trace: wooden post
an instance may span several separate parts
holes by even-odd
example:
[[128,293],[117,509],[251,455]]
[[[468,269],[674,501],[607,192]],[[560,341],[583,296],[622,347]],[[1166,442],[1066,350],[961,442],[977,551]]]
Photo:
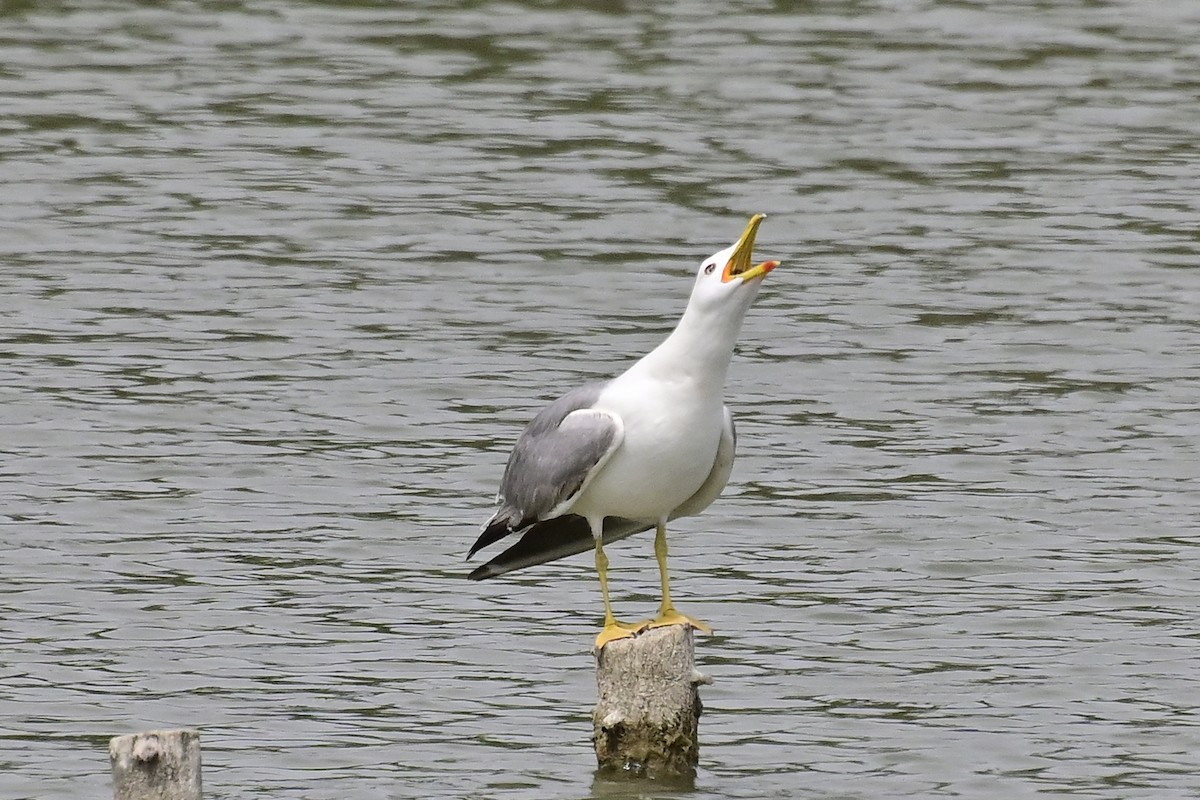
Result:
[[702,708],[697,685],[712,681],[695,671],[693,629],[685,625],[672,625],[644,631],[631,638],[614,640],[596,653],[599,700],[593,716],[595,749],[601,773],[618,772],[651,778],[694,777],[699,755],[698,723]]
[[201,800],[201,765],[199,733],[192,729],[159,730],[115,737],[110,740],[109,751],[113,777],[113,800]]

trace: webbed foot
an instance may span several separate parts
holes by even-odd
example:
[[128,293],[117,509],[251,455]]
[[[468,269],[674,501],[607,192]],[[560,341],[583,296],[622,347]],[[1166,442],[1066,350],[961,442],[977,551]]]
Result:
[[712,628],[704,622],[678,612],[672,605],[661,610],[659,616],[648,625],[652,628],[663,627],[671,625],[688,625],[705,633],[713,633]]
[[652,624],[648,621],[629,623],[618,622],[614,619],[608,622],[596,639],[595,647],[597,651],[603,648],[608,642],[619,639],[632,637]]

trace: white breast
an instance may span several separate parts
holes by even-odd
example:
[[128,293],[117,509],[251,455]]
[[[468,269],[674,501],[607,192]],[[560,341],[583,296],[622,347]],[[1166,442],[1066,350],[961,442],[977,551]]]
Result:
[[569,510],[576,514],[614,516],[650,521],[666,517],[696,492],[708,476],[715,460],[723,423],[723,404],[719,391],[703,390],[690,381],[672,382],[634,380],[629,373],[608,386],[594,406],[618,414],[624,425],[624,437],[621,445]]

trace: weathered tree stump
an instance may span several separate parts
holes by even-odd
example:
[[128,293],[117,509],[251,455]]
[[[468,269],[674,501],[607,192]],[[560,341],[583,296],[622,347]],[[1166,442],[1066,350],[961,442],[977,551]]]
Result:
[[594,742],[601,773],[617,772],[653,778],[694,777],[699,756],[698,723],[702,708],[697,685],[712,682],[695,671],[693,629],[685,624],[648,629],[631,638],[615,640],[596,653],[599,700],[594,713]]
[[136,734],[114,737],[110,740],[109,749],[114,785],[113,794],[114,800],[200,800],[202,795],[200,744],[198,731],[191,729],[149,731]]

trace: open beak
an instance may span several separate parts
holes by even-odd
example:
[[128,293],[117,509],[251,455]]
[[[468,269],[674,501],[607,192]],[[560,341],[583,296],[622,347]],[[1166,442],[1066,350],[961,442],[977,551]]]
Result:
[[780,265],[779,261],[767,261],[751,267],[752,251],[757,231],[762,221],[767,217],[763,214],[756,214],[751,219],[745,231],[736,244],[733,254],[723,271],[722,281],[727,282],[735,278],[740,278],[743,282],[763,276]]

